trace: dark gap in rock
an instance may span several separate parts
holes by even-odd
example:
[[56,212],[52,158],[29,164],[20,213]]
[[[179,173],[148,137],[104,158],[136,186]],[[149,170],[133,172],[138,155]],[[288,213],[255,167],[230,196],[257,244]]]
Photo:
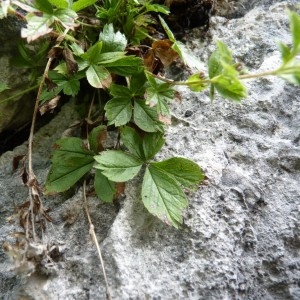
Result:
[[[30,129],[31,125],[31,121],[17,129],[13,129],[5,131],[1,133],[0,134],[0,155],[8,151],[11,151],[16,147],[24,143],[29,137]],[[41,128],[47,124],[57,115],[61,108],[64,103],[66,103],[66,99],[62,99],[59,104],[55,109],[53,112],[49,112],[45,113],[46,114],[42,116],[38,113],[36,122],[35,131],[36,132]]]

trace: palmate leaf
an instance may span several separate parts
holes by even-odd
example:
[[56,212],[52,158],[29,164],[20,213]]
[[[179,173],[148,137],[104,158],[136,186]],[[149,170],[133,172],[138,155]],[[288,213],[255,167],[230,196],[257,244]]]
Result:
[[128,126],[124,126],[126,127],[120,129],[121,131],[121,140],[125,146],[126,146],[130,153],[139,158],[143,161],[146,162],[154,157],[157,152],[161,149],[165,142],[162,132],[158,132],[150,133],[143,134],[143,138],[138,134],[136,130]]
[[21,37],[26,38],[28,43],[38,38],[51,32],[52,30],[51,26],[54,22],[58,22],[67,29],[73,29],[78,25],[74,22],[78,15],[70,9],[57,9],[53,11],[44,6],[45,2],[43,5],[44,12],[47,8],[47,12],[45,12],[40,16],[39,16],[34,13],[30,13],[26,15],[27,27],[21,29]]
[[141,58],[133,56],[125,56],[113,62],[105,62],[101,63],[111,72],[122,76],[128,76],[140,73],[143,69],[143,63]]
[[155,78],[148,72],[147,71],[146,75],[148,82],[150,86],[146,89],[145,93],[145,97],[146,103],[147,104],[151,107],[156,107],[159,118],[161,115],[162,119],[163,119],[167,120],[171,118],[168,102],[174,98],[175,91],[170,86],[168,83],[164,83],[160,81]]
[[51,26],[54,21],[54,19],[52,15],[47,14],[43,14],[43,16],[36,16],[35,14],[31,13],[26,16],[26,19],[28,23],[26,28],[22,28],[21,31],[21,36],[22,38],[26,38],[28,43],[38,38],[51,32],[52,30]]
[[140,170],[143,163],[140,159],[128,153],[122,151],[116,150],[110,150],[103,152],[99,155],[93,157],[97,163],[94,167],[98,169],[102,170],[103,175],[105,175],[109,180],[117,182],[124,182],[129,180],[136,176]]
[[57,83],[57,87],[55,90],[57,89],[59,93],[62,89],[65,95],[75,96],[79,92],[80,86],[80,82],[79,80],[85,76],[84,72],[80,72],[76,74],[72,75],[68,77],[58,73],[59,72],[51,71],[49,73],[49,77],[56,85]]
[[56,142],[56,148],[53,153],[52,160],[52,165],[48,175],[45,188],[46,188],[46,194],[56,193],[65,191],[72,186],[92,168],[94,162],[93,153],[85,148],[83,141],[79,138],[71,137],[61,139]]
[[160,169],[151,164],[151,165],[147,167],[144,175],[142,187],[142,200],[145,206],[151,214],[155,215],[164,222],[178,228],[183,221],[182,214],[183,209],[187,207],[188,203],[187,199],[180,187],[177,183],[175,179],[164,172]]

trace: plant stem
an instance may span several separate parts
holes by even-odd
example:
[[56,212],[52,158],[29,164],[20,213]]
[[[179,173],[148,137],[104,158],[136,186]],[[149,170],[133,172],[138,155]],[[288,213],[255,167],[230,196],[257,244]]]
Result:
[[32,163],[32,153],[33,139],[35,124],[39,105],[40,97],[44,84],[46,78],[53,58],[49,58],[42,77],[41,83],[40,83],[37,95],[33,114],[29,137],[28,142],[29,143],[28,148],[28,164],[29,176],[29,180],[34,178],[30,178],[32,177],[36,178],[35,177],[33,172]]
[[272,76],[276,75],[279,69],[275,69],[277,70],[268,71],[260,73],[254,74],[246,74],[238,76],[238,79],[243,79],[241,80],[248,79],[252,79],[268,76]]

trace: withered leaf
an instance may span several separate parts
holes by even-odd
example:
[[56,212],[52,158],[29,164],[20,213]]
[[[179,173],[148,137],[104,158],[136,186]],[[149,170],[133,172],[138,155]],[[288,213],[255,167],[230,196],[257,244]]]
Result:
[[42,105],[39,109],[41,115],[45,114],[47,111],[52,110],[56,107],[61,97],[62,96],[58,95],[57,96],[53,98],[53,99],[46,103]]
[[67,72],[70,76],[70,74],[74,74],[78,72],[78,65],[73,55],[71,50],[68,48],[64,48],[62,54],[66,62]]
[[115,188],[116,186],[116,192],[114,196],[114,199],[117,200],[121,199],[124,196],[125,192],[126,183],[124,182],[118,182],[120,183],[116,183]]
[[163,40],[159,40],[152,43],[152,48],[156,57],[160,59],[160,60],[164,66],[165,67],[169,66],[170,64],[178,58],[178,53],[172,49],[173,42],[167,39]]
[[52,59],[56,58],[60,58],[62,56],[63,52],[63,48],[59,46],[55,46],[51,48],[48,53],[48,58],[52,58]]
[[149,72],[153,72],[156,68],[159,63],[159,60],[155,57],[153,49],[149,49],[144,55],[143,59],[145,67]]

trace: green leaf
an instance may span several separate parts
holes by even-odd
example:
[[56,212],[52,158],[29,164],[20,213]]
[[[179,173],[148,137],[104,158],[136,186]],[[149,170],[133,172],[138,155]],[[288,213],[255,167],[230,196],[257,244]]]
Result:
[[221,73],[223,69],[220,58],[221,57],[219,51],[220,50],[215,50],[211,55],[208,62],[208,68],[209,78],[212,78],[220,74],[222,74]]
[[182,61],[186,63],[185,56],[183,53],[182,47],[180,43],[176,40],[174,35],[167,24],[164,20],[159,14],[158,16],[163,27],[170,41],[173,42],[172,49],[177,52],[177,53],[180,57],[182,60]]
[[72,9],[76,12],[77,12],[94,4],[98,1],[96,0],[79,0],[75,2],[74,2],[72,6]]
[[300,52],[300,16],[295,12],[290,11],[289,13],[290,23],[290,27],[292,35],[293,41],[293,50],[294,54],[296,54]]
[[156,106],[158,115],[170,119],[171,116],[170,113],[168,102],[174,98],[175,91],[170,86],[168,83],[163,83],[154,78],[151,74],[147,72],[146,74],[150,87],[147,88],[145,92],[145,96],[146,104],[152,107]]
[[145,73],[143,72],[139,73],[138,73],[131,76],[130,81],[130,91],[135,95],[144,95],[145,89],[144,84],[145,86],[146,78]]
[[132,94],[130,90],[125,86],[120,85],[116,84],[112,84],[109,90],[111,95],[115,97],[124,97],[131,98]]
[[231,52],[230,51],[226,45],[220,41],[217,41],[217,43],[218,49],[214,51],[210,57],[208,62],[209,78],[212,78],[222,73],[223,69],[223,62],[227,65],[231,65],[233,64]]
[[160,21],[165,31],[166,32],[168,37],[171,42],[176,42],[176,39],[173,33],[170,29],[166,22],[164,20],[159,14],[158,16]]
[[99,38],[103,43],[103,47],[102,51],[105,52],[119,52],[117,51],[123,52],[125,49],[127,45],[127,40],[125,36],[125,35],[118,31],[115,34],[113,24],[105,24],[103,28],[103,30],[100,34]]
[[32,13],[29,13],[26,17],[27,23],[27,27],[21,29],[21,36],[22,38],[26,38],[28,43],[36,39],[51,32],[53,30],[50,27],[54,20],[53,16],[45,13],[43,16],[39,17]]
[[28,43],[38,38],[51,32],[52,30],[51,25],[55,22],[59,23],[66,28],[74,30],[77,25],[75,22],[77,15],[75,12],[70,9],[57,9],[54,11],[52,11],[52,5],[48,2],[51,8],[51,12],[47,7],[49,6],[43,1],[39,1],[43,9],[48,11],[39,16],[34,13],[30,13],[26,15],[27,27],[21,29],[21,37],[26,38]]
[[199,92],[207,88],[208,84],[204,82],[204,80],[201,73],[197,73],[190,76],[187,81],[186,81],[190,90],[195,92]]
[[2,82],[0,82],[0,93],[8,89],[10,89],[6,83]]
[[279,44],[279,49],[281,53],[281,56],[283,63],[287,63],[292,59],[293,59],[294,56],[291,50],[288,46],[281,42]]
[[163,130],[162,123],[160,123],[158,117],[156,109],[153,108],[146,105],[144,101],[136,100],[134,106],[134,120],[137,126],[146,132],[152,132],[161,131]]
[[97,153],[103,148],[102,141],[103,143],[103,139],[106,135],[107,131],[107,127],[104,125],[99,125],[92,130],[88,137],[89,142],[91,150],[95,153]]
[[109,121],[109,125],[121,126],[126,124],[130,121],[132,114],[132,105],[130,97],[115,97],[107,102],[105,106],[106,116]]
[[82,56],[80,55],[84,54],[84,50],[77,44],[75,42],[71,44],[70,47],[72,50],[73,54],[77,56]]
[[98,198],[105,202],[112,202],[113,199],[116,192],[115,183],[114,183],[107,178],[107,177],[103,175],[101,170],[97,169],[95,173],[94,186]]
[[120,128],[121,136],[121,140],[126,147],[129,151],[129,152],[143,160],[144,160],[144,155],[143,150],[142,139],[139,135],[136,130],[128,126],[124,126],[123,128]]
[[51,3],[47,0],[35,0],[33,3],[34,7],[40,11],[43,12],[50,14],[54,13],[53,12],[53,9]]
[[151,165],[162,170],[164,172],[175,179],[178,183],[188,188],[192,188],[197,187],[198,184],[205,179],[205,175],[202,169],[194,162],[190,160],[183,158],[176,157],[159,162],[152,162]]
[[72,186],[83,176],[92,168],[94,161],[93,157],[93,153],[85,148],[83,141],[79,138],[72,137],[60,139],[56,143],[56,148],[53,153],[52,160],[52,165],[46,181],[46,194],[55,193],[64,191],[68,189]]
[[126,56],[122,58],[110,63],[105,63],[105,65],[110,72],[123,76],[127,76],[140,73],[144,69],[142,59],[137,57],[131,56]]
[[45,88],[42,91],[40,98],[40,104],[42,104],[52,99],[58,95],[63,89],[62,85],[57,87],[49,91]]
[[[71,5],[70,1],[68,0],[48,0],[50,3],[58,8],[69,8]],[[44,2],[44,1],[45,0],[41,1]]]
[[94,65],[90,65],[86,72],[87,79],[90,85],[96,88],[102,88],[109,87],[112,81],[111,75],[107,69],[105,67],[96,65],[92,64]]
[[144,175],[142,187],[142,200],[145,206],[150,213],[156,216],[163,221],[177,228],[183,223],[182,213],[183,209],[187,207],[188,203],[185,195],[175,180],[165,172],[151,165],[147,167]]
[[90,62],[90,64],[97,64],[98,60],[99,62],[99,57],[100,57],[103,45],[103,43],[104,42],[100,41],[98,42],[88,49],[85,53],[81,55],[82,58]]
[[156,133],[148,133],[144,136],[143,143],[143,150],[145,159],[148,160],[154,157],[157,152],[161,149],[165,142],[165,140],[163,136],[163,133],[159,132],[154,132]]
[[226,66],[224,62],[222,65],[223,65],[224,69],[222,74],[218,76],[211,79],[211,81],[214,85],[215,88],[222,97],[236,101],[240,101],[247,96],[247,92],[245,87],[237,77],[238,76],[238,72],[231,66],[227,65]]
[[[101,53],[98,58],[97,64],[101,64],[107,66],[107,65],[115,62],[120,60],[121,59],[125,58],[125,53],[123,52],[108,52],[106,53]],[[103,47],[102,50],[103,52]]]
[[145,3],[145,5],[147,12],[153,11],[154,12],[166,14],[169,14],[170,12],[167,6],[162,5],[158,4],[155,4]]
[[75,30],[75,27],[79,26],[75,23],[75,21],[78,16],[75,11],[74,11],[71,9],[56,9],[54,13],[55,21],[61,23],[61,25],[67,29]]
[[143,163],[140,159],[128,153],[122,151],[116,150],[110,150],[103,152],[99,155],[95,156],[94,157],[97,163],[94,167],[103,171],[103,175],[104,175],[109,179],[116,182],[124,182],[129,180],[136,176],[140,170]]
[[[78,81],[86,75],[82,72],[72,75],[68,77],[64,75],[54,71],[50,71],[49,73],[49,77],[53,82],[57,84],[59,92],[61,91],[59,90],[63,90],[64,94],[69,95],[74,97],[79,92],[80,88],[80,81]],[[58,65],[61,66],[57,69],[64,73],[65,72],[61,69],[62,65]]]

